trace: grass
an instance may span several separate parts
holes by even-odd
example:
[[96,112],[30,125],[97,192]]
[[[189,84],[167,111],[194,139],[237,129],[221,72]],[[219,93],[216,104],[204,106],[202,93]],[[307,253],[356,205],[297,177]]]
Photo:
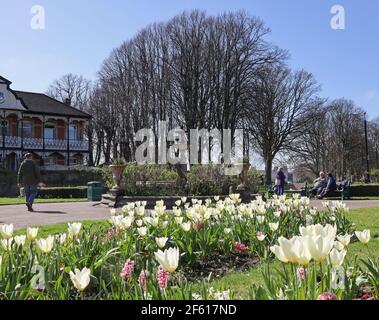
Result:
[[[36,200],[35,198],[35,203],[57,203],[78,202],[84,202],[89,201],[85,198],[78,198],[80,199],[72,198],[53,198],[49,199],[37,198]],[[16,205],[23,204],[25,203],[25,199],[20,197],[16,197],[18,198],[0,198],[0,206],[3,205]]]
[[[379,250],[379,207],[371,207],[373,208],[357,209],[351,210],[348,215],[352,222],[356,224],[356,230],[371,229],[371,239],[368,248],[358,242],[353,243],[349,246],[348,257],[354,257],[356,254],[359,258],[367,257],[368,252],[372,257],[377,257]],[[243,298],[247,299],[250,286],[253,284],[262,284],[263,280],[262,276],[262,272],[263,265],[259,265],[245,272],[230,272],[225,276],[211,281],[211,286],[218,288],[231,289],[236,299]],[[65,233],[67,229],[67,223],[51,225],[40,227],[39,230],[39,236],[45,237],[51,234]],[[82,221],[84,228],[89,228],[107,223],[103,220],[99,221]],[[273,260],[269,266],[274,267],[281,265],[277,260]],[[24,234],[26,229],[21,229],[16,232],[16,234]],[[196,289],[197,285],[193,288]]]
[[[39,229],[38,233],[38,237],[43,238],[48,236],[51,235],[59,234],[67,232],[67,223],[58,223],[60,224],[47,225],[38,227]],[[107,222],[103,220],[95,221],[85,220],[80,222],[83,224],[83,228],[88,229],[106,224],[107,224]],[[26,233],[26,229],[19,229],[15,231],[15,235],[19,235],[24,234]]]

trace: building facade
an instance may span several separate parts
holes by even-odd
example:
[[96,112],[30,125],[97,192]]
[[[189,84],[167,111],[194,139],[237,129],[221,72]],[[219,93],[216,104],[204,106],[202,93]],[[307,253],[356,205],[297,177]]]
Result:
[[11,81],[0,76],[0,166],[9,170],[17,170],[25,153],[29,152],[33,154],[36,161],[42,166],[60,165],[67,166],[85,164],[89,151],[89,145],[84,136],[85,129],[89,123],[91,116],[84,112],[70,106],[70,102],[62,103],[44,94],[11,90]]

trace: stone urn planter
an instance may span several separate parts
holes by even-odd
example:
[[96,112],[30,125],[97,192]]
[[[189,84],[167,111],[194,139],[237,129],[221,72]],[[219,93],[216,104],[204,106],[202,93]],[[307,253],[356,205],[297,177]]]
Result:
[[250,191],[248,187],[248,172],[250,168],[250,163],[246,160],[244,158],[244,161],[242,165],[242,170],[239,176],[240,182],[240,183],[237,187],[236,191],[240,194],[241,198],[241,200],[245,203],[250,202],[251,194],[250,196]]
[[121,185],[123,178],[123,173],[126,166],[127,165],[121,164],[112,164],[114,165],[110,165],[113,177],[113,181],[114,185],[110,191],[115,194],[119,195],[123,193],[123,189]]

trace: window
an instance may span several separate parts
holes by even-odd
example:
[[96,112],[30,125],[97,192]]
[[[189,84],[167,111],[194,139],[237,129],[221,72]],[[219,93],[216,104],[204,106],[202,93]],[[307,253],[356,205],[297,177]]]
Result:
[[0,135],[3,135],[4,132],[6,136],[7,134],[8,136],[8,121],[1,121],[1,126]]
[[44,130],[44,135],[45,139],[56,139],[56,130],[55,126],[50,124],[46,124]]
[[70,125],[69,128],[69,139],[72,140],[78,140],[78,129],[76,125]]
[[22,130],[24,139],[25,138],[32,138],[32,123],[29,121],[23,121],[23,125]]

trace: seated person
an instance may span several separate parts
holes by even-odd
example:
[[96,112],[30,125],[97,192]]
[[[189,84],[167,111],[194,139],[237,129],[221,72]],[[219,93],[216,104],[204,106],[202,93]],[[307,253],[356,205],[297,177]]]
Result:
[[338,187],[339,188],[337,189],[342,191],[348,189],[349,185],[349,181],[347,179],[343,178],[342,181]]
[[327,175],[328,177],[327,182],[327,186],[323,190],[317,197],[318,199],[322,199],[326,196],[333,192],[337,189],[337,184],[335,179],[332,174],[333,173],[328,173]]
[[325,174],[324,172],[320,172],[320,177],[315,180],[314,181],[314,186],[310,191],[310,193],[314,196],[316,196],[320,194],[327,185],[327,179],[325,178]]

